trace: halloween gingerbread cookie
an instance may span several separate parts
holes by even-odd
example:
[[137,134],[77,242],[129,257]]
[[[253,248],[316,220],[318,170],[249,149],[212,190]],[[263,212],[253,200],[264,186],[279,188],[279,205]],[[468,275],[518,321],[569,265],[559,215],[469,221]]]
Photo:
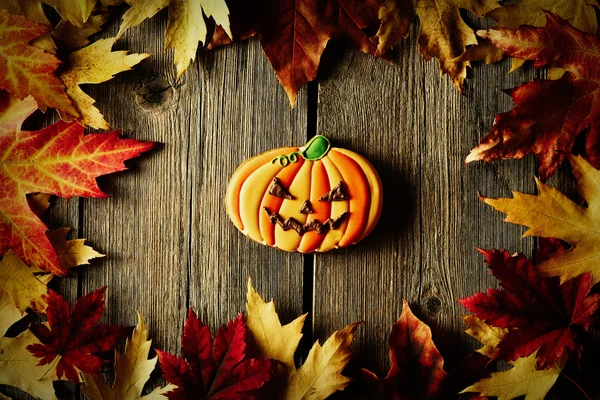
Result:
[[235,226],[248,237],[262,244],[293,252],[322,252],[351,245],[366,237],[374,227],[379,219],[382,202],[382,190],[380,178],[371,164],[363,157],[349,150],[331,147],[329,140],[323,136],[316,136],[303,147],[290,147],[271,150],[246,161],[236,170],[229,183],[226,196],[227,211]]

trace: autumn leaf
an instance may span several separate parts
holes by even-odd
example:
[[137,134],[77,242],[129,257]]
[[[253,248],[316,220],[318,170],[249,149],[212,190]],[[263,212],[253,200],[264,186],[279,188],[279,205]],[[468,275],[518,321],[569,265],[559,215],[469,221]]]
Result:
[[532,261],[519,254],[512,256],[505,250],[479,250],[485,257],[491,273],[499,280],[502,290],[488,288],[487,293],[479,293],[458,301],[484,322],[498,328],[509,329],[499,343],[493,357],[513,361],[520,357],[526,357],[536,352],[540,369],[549,368],[567,353],[580,354],[581,346],[577,338],[578,333],[587,331],[595,319],[594,313],[600,308],[600,294],[590,295],[591,279],[589,274],[579,276],[560,285],[558,279],[539,277]]
[[69,266],[60,265],[58,256],[46,234],[47,228],[30,209],[26,194],[40,192],[66,197],[78,196],[91,197],[107,197],[97,185],[95,178],[105,174],[124,170],[123,161],[134,157],[152,148],[154,144],[119,138],[119,132],[113,132],[84,135],[82,126],[77,123],[58,122],[39,131],[21,131],[21,123],[38,107],[31,96],[21,101],[0,90],[0,185],[3,189],[3,195],[0,199],[0,254],[4,254],[11,248],[27,265],[41,268],[56,275],[67,275]]
[[90,43],[89,37],[94,34],[99,32],[107,21],[110,14],[107,12],[90,16],[86,22],[80,27],[73,24],[67,20],[61,20],[56,26],[52,32],[52,36],[56,42],[59,48],[61,53],[68,53],[86,46]]
[[57,400],[52,383],[53,375],[48,373],[48,367],[36,365],[38,360],[25,349],[30,346],[39,346],[40,344],[37,338],[28,330],[14,338],[0,337],[0,367],[0,384],[16,387],[36,397],[46,400]]
[[131,337],[127,339],[124,355],[115,350],[115,380],[111,389],[101,375],[82,374],[85,384],[83,388],[84,394],[91,400],[157,400],[164,399],[163,394],[175,388],[172,384],[162,388],[158,388],[146,395],[142,396],[143,389],[157,362],[157,358],[148,359],[152,341],[148,339],[148,330],[140,313],[138,311],[138,323]]
[[[303,85],[316,79],[321,57],[330,39],[334,39],[345,42],[367,54],[375,54],[377,46],[376,38],[369,36],[376,31],[379,25],[378,12],[380,0],[353,1],[349,0],[322,0],[318,1],[304,0],[297,1],[285,0],[271,0],[257,4],[247,2],[240,0],[232,0],[228,2],[231,15],[233,40],[242,40],[258,34],[262,47],[287,95],[292,106],[295,104],[297,93]],[[227,38],[217,30],[208,48],[232,42]]]
[[536,156],[540,178],[544,180],[551,176],[564,159],[565,154],[571,152],[576,139],[580,136],[585,140],[585,156],[594,166],[600,166],[600,140],[597,122],[600,116],[600,105],[597,94],[600,81],[600,70],[596,67],[600,61],[600,37],[577,30],[555,14],[546,13],[547,24],[544,29],[524,26],[516,30],[501,29],[477,32],[481,36],[487,38],[507,55],[533,61],[535,67],[555,66],[563,68],[568,72],[558,80],[535,80],[508,91],[516,106],[510,111],[497,115],[492,129],[471,152],[466,159],[466,163],[479,160],[487,162],[500,159],[521,158],[529,154]]
[[62,18],[68,21],[72,24],[78,27],[83,27],[88,20],[89,17],[96,4],[97,0],[79,0],[75,1],[71,0],[41,0],[41,2],[51,6],[60,14]]
[[246,339],[247,329],[244,323],[242,314],[227,324],[220,327],[213,341],[208,327],[199,320],[191,308],[187,318],[182,339],[182,348],[183,358],[177,357],[165,352],[157,350],[160,366],[167,381],[178,387],[164,394],[167,398],[181,400],[192,398],[217,400],[234,399],[255,399],[253,391],[263,386],[270,378],[277,366],[276,361],[260,358],[247,358],[246,353]]
[[460,9],[469,10],[480,16],[484,16],[488,12],[499,6],[498,0],[387,0],[379,11],[379,17],[382,21],[377,35],[379,42],[377,53],[381,55],[390,49],[403,37],[407,37],[411,23],[415,16],[419,16],[420,24],[419,45],[421,53],[426,61],[436,57],[439,61],[441,73],[449,75],[458,90],[461,92],[467,69],[470,65],[469,61],[456,59],[465,52],[468,46],[477,44],[477,39],[473,31],[465,22],[460,14]]
[[205,18],[212,18],[231,36],[229,25],[229,10],[224,0],[199,0],[195,1],[175,0],[128,0],[131,8],[125,12],[117,37],[121,37],[124,32],[131,27],[138,25],[144,20],[152,17],[161,10],[168,6],[169,12],[169,23],[167,27],[165,49],[173,48],[175,52],[175,63],[177,71],[177,79],[181,76],[195,58],[198,45],[198,42],[206,43],[208,30],[206,24]]
[[523,236],[553,237],[561,239],[572,245],[571,249],[553,256],[536,266],[542,276],[558,276],[563,283],[580,275],[588,273],[592,275],[591,284],[594,285],[600,281],[600,265],[598,261],[600,250],[598,239],[600,232],[597,227],[600,219],[597,211],[600,206],[600,172],[591,166],[581,156],[568,156],[577,180],[577,189],[587,202],[587,207],[574,202],[557,190],[548,186],[536,179],[537,195],[531,195],[513,192],[513,198],[503,198],[497,199],[483,198],[484,203],[507,215],[506,222],[527,226],[529,228]]
[[36,336],[41,343],[28,345],[27,350],[36,357],[40,358],[38,365],[51,365],[59,379],[64,375],[73,382],[79,382],[79,372],[86,373],[98,373],[104,362],[100,357],[94,354],[112,349],[120,338],[128,334],[129,329],[124,327],[101,324],[96,325],[101,317],[104,309],[104,297],[106,286],[98,290],[91,292],[77,300],[71,312],[67,302],[58,294],[50,289],[46,299],[48,306],[46,310],[49,327],[45,324],[35,324],[30,327],[31,332]]
[[491,359],[495,359],[498,351],[498,346],[509,330],[506,328],[501,328],[490,326],[472,314],[468,316],[462,317],[467,327],[466,333],[480,341],[485,346],[475,351]]
[[49,31],[52,27],[30,21],[23,16],[11,15],[6,10],[0,9],[0,89],[5,89],[13,95],[20,99],[24,99],[29,95],[33,96],[41,108],[52,107],[60,111],[62,115],[76,117],[80,116],[65,92],[65,85],[53,74],[60,62],[55,56],[29,44],[33,40]]
[[424,323],[414,316],[406,300],[403,300],[403,308],[401,316],[392,328],[389,340],[391,367],[386,377],[378,379],[376,375],[366,369],[361,369],[361,383],[373,397],[376,393],[376,398],[429,399],[442,398],[444,386],[448,375],[443,368],[444,360],[433,342],[430,328]]
[[521,396],[525,396],[524,400],[543,400],[556,381],[564,365],[555,363],[550,368],[539,370],[536,367],[537,361],[535,352],[526,358],[519,358],[512,363],[513,367],[507,371],[499,372],[492,372],[490,378],[483,379],[465,389],[460,393],[477,392],[484,396],[496,396],[498,400],[510,400]]
[[[129,70],[144,59],[150,56],[150,54],[128,54],[128,51],[111,51],[115,38],[99,40],[88,46],[69,54],[66,60],[66,68],[59,76],[67,88],[67,94],[72,99],[81,116],[77,119],[82,125],[100,129],[110,129],[109,125],[97,108],[93,106],[96,101],[82,91],[79,84],[95,84],[104,82],[113,78],[115,74]],[[65,120],[69,120],[68,116],[60,114]]]
[[67,240],[66,238],[71,228],[60,228],[58,229],[47,232],[47,236],[56,252],[58,256],[60,265],[70,268],[76,266],[89,264],[89,259],[104,257],[104,255],[99,253],[89,246],[84,245],[86,239],[77,239]]
[[37,276],[35,274],[43,271],[31,268],[24,264],[13,252],[8,252],[3,258],[0,264],[0,292],[5,293],[11,298],[14,304],[21,313],[22,316],[28,308],[40,314],[45,312],[47,305],[46,295],[48,290],[47,283],[51,280],[52,276],[48,274]]
[[290,400],[310,399],[314,400],[326,398],[336,391],[343,390],[349,383],[351,379],[342,375],[351,355],[350,347],[359,324],[355,323],[348,326],[341,331],[334,332],[321,347],[318,341],[314,343],[303,365],[297,371],[294,362],[293,357],[302,336],[301,332],[306,315],[302,315],[283,327],[276,312],[273,301],[266,303],[253,288],[251,279],[249,279],[246,305],[248,312],[247,319],[249,350],[258,356],[279,361],[280,366],[269,387],[272,397]]
[[[577,29],[594,35],[598,29],[597,19],[594,5],[598,7],[597,0],[577,0],[565,1],[543,0],[523,0],[512,4],[506,4],[487,13],[486,17],[491,18],[497,22],[496,28],[516,29],[523,25],[542,27],[546,25],[546,17],[544,11],[549,11],[566,20]],[[488,64],[495,63],[503,58],[503,52],[494,46],[486,39],[480,39],[480,43],[470,48],[460,59],[473,61],[485,59]],[[522,65],[524,61],[520,59],[513,59],[512,71]]]
[[3,291],[0,291],[0,337],[5,335],[8,329],[15,323],[23,318],[22,312],[18,309],[9,295],[9,294]]

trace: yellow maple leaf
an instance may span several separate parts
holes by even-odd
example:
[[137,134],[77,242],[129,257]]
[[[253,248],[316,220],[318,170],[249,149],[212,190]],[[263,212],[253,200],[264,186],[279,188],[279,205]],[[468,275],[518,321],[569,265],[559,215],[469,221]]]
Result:
[[152,17],[161,10],[168,6],[169,12],[169,22],[167,27],[165,49],[174,48],[175,52],[174,56],[178,79],[188,67],[190,62],[194,60],[199,42],[206,43],[207,29],[205,18],[213,18],[217,25],[222,26],[229,36],[232,37],[229,25],[229,10],[224,0],[198,0],[194,1],[180,0],[129,0],[131,7],[123,16],[122,21],[117,37],[119,37],[128,29],[139,24],[144,20]]
[[467,330],[465,332],[481,342],[484,346],[476,351],[485,356],[492,359],[497,351],[497,346],[509,330],[505,328],[492,327],[473,315],[469,315],[462,317],[467,326]]
[[30,268],[13,253],[9,251],[3,258],[0,264],[0,292],[8,294],[16,307],[23,315],[28,307],[36,312],[43,313],[46,309],[47,303],[43,296],[47,293],[47,284],[53,275],[47,274],[36,277],[34,273],[43,271],[34,268]]
[[83,47],[90,43],[89,37],[102,29],[102,25],[107,22],[110,14],[106,12],[90,16],[86,22],[80,27],[73,24],[67,20],[61,20],[52,32],[52,35],[56,42],[61,52],[67,53]]
[[90,45],[70,54],[66,62],[67,67],[59,76],[67,88],[67,94],[72,100],[81,115],[79,122],[84,125],[99,129],[110,129],[109,125],[97,108],[93,106],[95,100],[86,94],[78,85],[83,84],[95,84],[104,82],[113,78],[115,74],[129,70],[144,59],[150,56],[150,54],[128,54],[128,51],[111,51],[116,38],[108,38],[99,40]]
[[21,311],[17,308],[10,296],[5,291],[0,291],[0,336],[4,336],[9,328],[18,321],[23,318]]
[[273,397],[294,400],[308,399],[313,400],[324,399],[336,391],[344,389],[349,383],[351,379],[341,374],[350,359],[351,354],[350,347],[359,324],[357,323],[348,326],[341,331],[337,331],[328,338],[323,346],[315,342],[301,368],[296,370],[293,357],[302,336],[301,331],[306,315],[302,315],[287,325],[282,326],[277,315],[273,301],[266,303],[254,289],[250,278],[248,284],[247,301],[246,305],[248,312],[246,323],[248,330],[249,347],[255,352],[255,356],[279,360],[285,369],[272,378],[271,382],[273,390],[279,392]]
[[525,400],[543,400],[556,381],[565,363],[563,362],[555,364],[548,369],[540,370],[536,368],[536,352],[525,358],[520,358],[512,363],[513,367],[507,371],[491,373],[491,377],[483,379],[465,389],[460,393],[474,392],[479,393],[483,396],[497,396],[497,400],[509,400],[521,396],[525,396]]
[[140,313],[138,312],[138,323],[132,335],[131,339],[127,339],[124,355],[115,350],[115,378],[112,388],[109,387],[102,376],[83,373],[83,377],[85,385],[82,390],[87,397],[91,400],[157,400],[165,398],[163,394],[174,389],[175,385],[168,385],[162,388],[158,388],[145,396],[141,395],[144,387],[157,362],[157,358],[148,359],[152,341],[147,339],[148,335],[148,329]]
[[379,16],[382,22],[377,35],[379,39],[378,54],[383,54],[392,47],[400,38],[408,36],[408,30],[415,15],[419,16],[420,24],[420,33],[418,41],[421,53],[426,61],[436,57],[439,61],[441,74],[448,74],[459,91],[461,92],[467,69],[470,65],[469,61],[456,59],[466,51],[467,46],[478,44],[474,31],[464,22],[460,14],[460,9],[468,9],[481,17],[499,5],[497,0],[387,0],[380,9]]
[[39,343],[38,339],[28,330],[13,338],[4,337],[0,338],[0,374],[0,384],[16,387],[38,398],[52,400],[57,398],[55,395],[52,380],[57,377],[52,374],[48,374],[48,366],[37,366],[39,359],[35,358],[26,348],[29,345]]
[[536,178],[537,195],[529,195],[513,191],[513,198],[503,198],[497,199],[483,198],[484,203],[507,215],[506,222],[527,226],[529,228],[523,236],[551,237],[561,239],[573,246],[570,250],[557,254],[536,266],[542,276],[559,276],[561,283],[585,273],[592,273],[592,286],[600,281],[600,219],[600,172],[594,168],[580,156],[567,155],[578,183],[577,189],[587,202],[587,207],[577,204],[557,190],[546,185]]
[[96,251],[92,247],[84,245],[86,239],[79,239],[67,240],[66,238],[71,228],[60,228],[47,232],[47,236],[58,255],[60,263],[62,266],[69,268],[81,265],[88,265],[90,259],[104,257],[104,255]]
[[74,25],[80,27],[84,26],[96,4],[96,0],[40,0],[45,4],[49,5],[57,10],[61,17],[67,20]]

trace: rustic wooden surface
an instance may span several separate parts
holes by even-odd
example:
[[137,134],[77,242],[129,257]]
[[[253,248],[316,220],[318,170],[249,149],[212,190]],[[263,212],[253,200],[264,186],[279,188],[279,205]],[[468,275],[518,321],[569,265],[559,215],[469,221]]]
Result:
[[[176,83],[171,51],[163,52],[166,12],[128,32],[116,47],[155,54],[130,72],[120,74],[110,83],[86,87],[109,122],[128,137],[164,143],[153,152],[129,163],[129,171],[101,179],[100,185],[112,198],[56,200],[47,222],[53,226],[69,226],[108,256],[78,270],[76,277],[59,281],[59,290],[71,299],[108,284],[106,323],[134,325],[138,309],[148,322],[154,347],[177,353],[180,349],[180,337],[187,308],[192,306],[213,329],[244,311],[246,281],[250,275],[263,298],[274,298],[283,323],[309,311],[300,358],[307,353],[310,344],[357,320],[364,321],[355,342],[355,363],[384,375],[388,367],[387,339],[391,326],[400,315],[403,297],[408,300],[414,312],[432,327],[433,336],[449,368],[474,348],[475,342],[466,336],[460,315],[467,313],[456,300],[496,285],[475,247],[502,247],[531,254],[533,241],[520,239],[522,228],[503,223],[501,215],[477,200],[478,191],[487,196],[509,196],[511,189],[533,193],[534,160],[530,159],[490,164],[462,165],[467,153],[490,128],[495,113],[510,109],[510,99],[498,89],[516,86],[541,73],[527,68],[508,74],[509,62],[474,68],[461,96],[447,77],[440,77],[436,61],[424,62],[417,49],[415,29],[396,51],[394,65],[331,43],[326,51],[318,83],[311,83],[301,91],[295,109],[291,108],[256,38],[200,55],[180,81]],[[363,154],[376,166],[383,180],[385,198],[381,222],[367,239],[350,249],[313,256],[284,253],[258,245],[242,236],[228,219],[223,200],[228,179],[239,163],[254,155],[278,146],[303,144],[314,133],[327,135],[334,144]],[[60,398],[83,397],[73,384],[59,386]],[[118,22],[112,20],[106,36],[116,34]],[[567,187],[562,174],[551,182]],[[153,377],[150,387],[162,382]]]

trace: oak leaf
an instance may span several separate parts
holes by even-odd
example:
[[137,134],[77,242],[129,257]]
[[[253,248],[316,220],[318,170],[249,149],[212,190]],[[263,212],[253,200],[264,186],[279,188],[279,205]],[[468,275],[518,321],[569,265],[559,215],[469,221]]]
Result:
[[112,388],[109,387],[101,375],[83,374],[85,385],[83,389],[84,394],[91,400],[157,400],[164,399],[163,394],[175,388],[171,384],[163,388],[158,388],[146,395],[142,396],[143,389],[157,362],[157,358],[148,359],[152,341],[147,339],[148,335],[148,330],[140,313],[138,311],[138,323],[131,337],[127,341],[124,354],[115,351],[115,362],[114,366],[115,378]]
[[380,379],[370,371],[361,368],[361,381],[373,398],[431,399],[442,398],[445,385],[448,375],[443,368],[444,360],[433,342],[430,328],[424,323],[414,316],[406,300],[403,300],[403,308],[401,316],[392,328],[389,340],[391,367],[386,377]]
[[40,360],[37,365],[44,365],[51,364],[56,371],[56,375],[59,380],[63,376],[74,382],[79,382],[79,372],[86,373],[98,373],[104,362],[96,353],[107,351],[113,349],[119,339],[127,334],[129,329],[124,327],[101,324],[96,325],[101,318],[104,308],[104,297],[106,286],[79,298],[70,312],[67,302],[58,294],[50,289],[46,299],[48,305],[46,312],[49,327],[45,324],[35,324],[30,327],[31,332],[36,336],[41,343],[28,345],[27,350]]
[[182,337],[182,347],[183,359],[157,349],[160,367],[166,380],[177,387],[164,395],[169,399],[184,400],[189,398],[218,400],[235,399],[255,399],[253,391],[263,386],[271,377],[277,366],[275,361],[262,358],[248,358],[246,354],[246,339],[247,329],[244,323],[242,314],[227,324],[220,327],[213,342],[209,328],[200,321],[190,308]]
[[302,336],[301,331],[307,314],[302,315],[283,327],[276,312],[273,301],[266,303],[255,290],[249,279],[246,305],[248,312],[247,318],[249,350],[258,356],[273,359],[279,361],[280,365],[278,370],[269,386],[272,397],[290,400],[310,399],[314,400],[326,398],[336,391],[343,390],[350,383],[350,378],[341,375],[351,356],[350,347],[359,324],[355,323],[348,326],[341,331],[334,332],[322,346],[316,341],[302,366],[296,371],[293,357]]
[[175,63],[177,72],[178,79],[189,66],[190,62],[194,60],[197,52],[198,42],[206,43],[208,30],[206,24],[205,18],[212,18],[231,36],[229,25],[229,10],[224,0],[198,0],[194,1],[176,0],[128,0],[131,8],[124,13],[117,38],[121,36],[130,27],[138,25],[144,20],[152,17],[161,10],[168,6],[169,12],[169,22],[166,33],[165,49],[173,48],[175,52]]
[[540,369],[549,368],[568,353],[580,354],[581,345],[577,339],[578,333],[587,331],[595,319],[595,313],[600,307],[600,294],[590,294],[591,278],[589,274],[579,276],[560,285],[558,279],[539,277],[532,261],[519,254],[511,256],[506,250],[479,250],[485,257],[491,273],[500,281],[502,290],[488,288],[487,293],[478,293],[470,297],[458,300],[462,304],[484,322],[495,327],[509,330],[502,338],[493,357],[513,361],[520,357],[526,357],[537,351],[537,358]]
[[537,369],[536,353],[534,353],[525,358],[519,358],[512,363],[513,367],[507,371],[499,372],[492,372],[491,377],[481,380],[465,389],[460,393],[477,392],[484,396],[496,396],[498,400],[510,400],[521,396],[525,396],[524,400],[543,400],[556,381],[565,363],[554,363],[550,368],[541,370]]
[[415,16],[419,16],[420,24],[419,45],[421,53],[426,61],[436,57],[439,61],[441,73],[449,75],[458,90],[461,92],[467,69],[470,65],[469,61],[458,59],[466,50],[468,46],[477,44],[477,39],[474,32],[465,22],[460,14],[460,9],[467,9],[480,16],[484,16],[488,12],[499,6],[498,0],[387,0],[380,10],[379,15],[382,22],[377,35],[379,39],[378,54],[382,54],[391,48],[403,37],[407,37],[411,23]]
[[28,43],[49,31],[52,27],[30,21],[22,16],[9,14],[6,10],[0,8],[0,89],[5,89],[20,99],[24,99],[29,95],[33,96],[41,108],[52,107],[60,111],[62,115],[74,117],[80,116],[65,92],[65,85],[53,74],[60,62],[55,56],[33,46]]
[[[380,0],[353,1],[349,0],[271,0],[256,4],[240,0],[233,0],[228,2],[231,15],[233,40],[242,40],[258,34],[263,49],[289,99],[291,105],[294,106],[298,92],[303,85],[316,78],[321,57],[330,39],[336,39],[349,44],[367,54],[375,54],[377,47],[377,39],[371,36],[379,26],[378,12]],[[209,48],[232,42],[217,30]]]
[[41,268],[56,275],[67,275],[69,266],[60,265],[58,256],[46,234],[47,228],[32,211],[27,200],[26,194],[40,192],[66,197],[78,196],[91,197],[107,197],[97,185],[95,178],[105,174],[124,170],[123,161],[134,157],[152,148],[154,144],[119,138],[119,132],[113,132],[84,135],[82,126],[77,123],[58,122],[39,131],[21,131],[21,123],[38,107],[31,96],[22,101],[10,96],[6,92],[0,91],[0,186],[3,190],[0,200],[0,254],[5,254],[10,248],[29,266]]
[[[150,54],[128,54],[128,51],[111,51],[116,38],[108,38],[99,40],[88,46],[69,54],[65,62],[67,67],[59,76],[66,86],[68,96],[72,99],[81,116],[77,119],[82,125],[100,129],[110,129],[109,125],[97,108],[93,106],[95,100],[86,94],[78,85],[83,84],[95,84],[104,82],[113,78],[115,74],[129,70],[144,59],[150,56]],[[67,121],[69,116],[60,114]]]
[[36,397],[46,400],[56,400],[57,398],[54,392],[52,381],[54,377],[52,373],[48,373],[48,366],[37,366],[37,359],[26,350],[27,347],[40,345],[38,340],[28,329],[15,338],[0,337],[0,376],[0,384],[12,386],[16,387]]
[[568,158],[572,166],[574,175],[577,180],[577,189],[587,202],[587,207],[574,202],[557,190],[536,179],[537,195],[531,195],[513,192],[513,198],[503,198],[497,199],[483,198],[484,202],[508,216],[504,221],[529,227],[523,236],[553,237],[566,241],[572,248],[553,256],[537,265],[538,272],[544,276],[558,276],[562,283],[588,272],[592,275],[591,282],[593,286],[600,281],[600,246],[598,245],[600,217],[598,213],[600,205],[600,173],[581,157],[569,155]]
[[528,60],[534,60],[534,67],[554,66],[563,68],[568,72],[558,80],[535,80],[508,91],[516,106],[510,111],[497,115],[492,129],[471,152],[466,159],[466,163],[478,160],[487,162],[500,159],[521,158],[529,154],[536,156],[540,178],[546,180],[563,161],[565,154],[572,151],[576,139],[580,136],[584,138],[586,158],[595,166],[600,166],[600,139],[598,121],[600,117],[600,102],[597,95],[600,84],[600,37],[578,30],[555,14],[546,13],[546,28],[524,26],[516,30],[502,29],[477,32],[481,36],[487,38],[507,55]]

